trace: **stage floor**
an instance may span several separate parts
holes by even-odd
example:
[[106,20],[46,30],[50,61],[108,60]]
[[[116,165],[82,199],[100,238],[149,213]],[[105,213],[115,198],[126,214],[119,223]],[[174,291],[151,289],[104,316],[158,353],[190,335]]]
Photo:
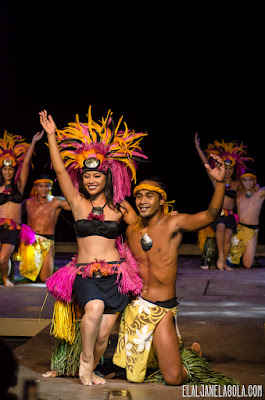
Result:
[[[179,260],[179,269],[177,285],[177,293],[179,304],[178,324],[186,346],[190,346],[195,340],[201,344],[203,355],[215,369],[235,378],[245,385],[265,385],[265,372],[264,368],[265,358],[265,258],[259,258],[261,266],[250,269],[236,269],[231,272],[215,270],[200,270],[200,257],[187,257],[181,256]],[[49,369],[53,340],[49,333],[49,327],[53,306],[53,299],[49,295],[41,312],[46,293],[45,284],[19,283],[12,288],[0,287],[0,336],[13,341],[20,338],[26,342],[14,350],[19,360],[20,367],[18,385],[11,391],[21,396],[24,379],[36,379],[39,383],[39,399],[95,399],[99,400],[107,398],[107,393],[111,390],[126,389],[130,391],[133,400],[154,399],[175,399],[182,396],[182,388],[171,387],[159,384],[132,384],[123,379],[107,379],[107,384],[100,386],[84,387],[75,379],[64,378],[48,379],[42,378],[41,374]],[[57,254],[55,260],[55,265],[61,266],[70,259],[70,254]],[[113,350],[110,345],[105,356],[110,373],[112,368],[110,362]],[[29,335],[33,337],[27,341]]]

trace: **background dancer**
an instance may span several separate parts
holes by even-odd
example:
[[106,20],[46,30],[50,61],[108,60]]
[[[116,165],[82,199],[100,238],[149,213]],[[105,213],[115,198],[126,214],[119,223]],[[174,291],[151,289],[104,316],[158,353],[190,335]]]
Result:
[[43,283],[53,273],[54,265],[54,241],[55,229],[61,210],[72,210],[64,197],[54,196],[51,194],[51,190],[53,182],[48,175],[43,174],[39,176],[37,180],[34,181],[34,185],[30,194],[30,198],[25,200],[25,207],[27,215],[27,224],[34,232],[34,243],[27,245],[21,240],[18,251],[18,258],[20,261],[20,274],[25,277],[35,282],[38,276]]
[[237,233],[232,238],[232,242],[229,255],[227,261],[228,266],[239,266],[241,258],[243,267],[250,268],[253,264],[257,245],[259,224],[259,219],[262,207],[265,197],[265,186],[257,190],[257,181],[256,172],[252,170],[246,170],[246,172],[242,174],[240,180],[241,180],[242,188],[237,193],[236,200],[237,206],[237,210],[239,217],[239,223]]
[[3,275],[3,282],[5,286],[14,286],[8,277],[11,263],[10,258],[15,248],[18,238],[20,230],[23,193],[27,182],[31,160],[34,150],[36,142],[42,138],[45,131],[36,133],[33,137],[31,144],[26,143],[21,136],[9,134],[6,130],[2,139],[0,139],[0,227],[0,270]]
[[[211,154],[219,155],[225,163],[225,196],[222,211],[220,217],[211,226],[216,233],[216,241],[218,253],[218,259],[216,265],[219,270],[233,270],[226,263],[227,258],[231,244],[231,240],[233,233],[236,233],[238,217],[234,212],[234,209],[236,205],[236,193],[240,185],[240,176],[246,169],[245,162],[252,159],[246,156],[246,147],[241,142],[240,146],[235,142],[230,143],[214,141],[213,144],[209,144],[205,151],[206,155],[204,153],[201,149],[198,134],[195,134],[195,145],[198,153],[203,163],[212,164]],[[214,186],[215,188],[215,182],[209,174],[208,174]]]
[[[124,199],[131,192],[131,179],[135,178],[136,166],[135,158],[145,158],[138,144],[145,134],[130,132],[125,124],[125,131],[119,131],[121,118],[116,129],[110,114],[98,124],[94,122],[89,108],[87,124],[79,122],[79,118],[62,131],[57,130],[59,149],[56,138],[56,126],[51,116],[47,116],[47,111],[40,112],[40,121],[47,133],[51,158],[61,189],[73,212],[79,254],[73,262],[57,271],[47,282],[47,287],[56,298],[67,307],[72,299],[72,292],[83,314],[81,325],[81,330],[83,351],[80,356],[79,376],[82,384],[87,385],[105,383],[105,380],[95,375],[94,371],[107,346],[109,335],[118,315],[128,304],[131,293],[135,294],[140,292],[142,283],[138,275],[138,267],[133,261],[128,249],[116,241],[119,231],[119,223],[123,220],[129,224],[136,220],[136,213]],[[64,326],[68,342],[74,346],[76,336],[68,338],[69,328]],[[64,288],[59,292],[64,282],[67,290]],[[63,296],[68,289],[69,297]]]

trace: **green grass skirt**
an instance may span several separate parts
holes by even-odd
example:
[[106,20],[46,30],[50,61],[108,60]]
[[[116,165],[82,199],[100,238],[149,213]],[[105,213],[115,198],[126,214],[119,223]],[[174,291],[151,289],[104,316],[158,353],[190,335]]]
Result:
[[64,340],[59,339],[55,339],[55,346],[53,350],[51,361],[51,370],[56,371],[59,375],[70,376],[74,377],[78,373],[80,360],[80,355],[82,351],[81,325],[81,320],[78,320],[74,323],[76,324],[75,329],[75,340],[72,345]]
[[[181,351],[181,358],[184,366],[188,372],[188,376],[185,383],[193,385],[240,385],[240,383],[235,379],[228,377],[221,373],[213,370],[205,358],[199,356],[193,349],[187,348],[183,348]],[[76,320],[75,342],[71,345],[64,340],[56,339],[51,361],[51,369],[62,375],[75,377],[78,373],[80,359],[80,355],[82,351],[81,324],[81,320]],[[153,373],[145,378],[144,382],[153,382],[166,384],[159,369]]]
[[[231,378],[219,372],[214,371],[206,360],[205,358],[199,356],[193,349],[187,348],[182,348],[181,351],[181,358],[182,362],[188,373],[185,384],[196,385],[240,385],[240,382],[233,378]],[[153,373],[145,378],[144,382],[153,382],[162,383],[166,384],[159,369]]]

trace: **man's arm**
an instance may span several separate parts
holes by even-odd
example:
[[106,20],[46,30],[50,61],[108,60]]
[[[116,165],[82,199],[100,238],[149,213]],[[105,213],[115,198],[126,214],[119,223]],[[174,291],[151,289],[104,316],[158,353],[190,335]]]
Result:
[[134,224],[137,220],[138,217],[137,214],[133,208],[127,201],[124,201],[120,203],[121,206],[124,211],[123,213],[122,211],[123,217],[123,219],[127,225]]
[[179,214],[177,221],[177,230],[190,231],[196,231],[205,227],[215,221],[219,217],[222,207],[225,191],[225,183],[220,182],[216,182],[215,192],[207,210],[205,211],[194,214]]
[[215,168],[213,169],[206,163],[205,166],[209,175],[216,181],[215,190],[211,201],[207,210],[193,215],[187,214],[180,214],[177,218],[177,224],[176,229],[178,230],[195,231],[201,229],[215,221],[219,216],[222,208],[225,192],[225,167],[223,162],[220,157],[212,155],[215,160]]
[[59,201],[60,202],[59,207],[65,210],[70,211],[71,211],[71,208],[67,201],[66,201],[64,197],[57,196],[57,198]]
[[260,198],[264,198],[265,196],[265,187],[261,187],[263,188],[260,188]]

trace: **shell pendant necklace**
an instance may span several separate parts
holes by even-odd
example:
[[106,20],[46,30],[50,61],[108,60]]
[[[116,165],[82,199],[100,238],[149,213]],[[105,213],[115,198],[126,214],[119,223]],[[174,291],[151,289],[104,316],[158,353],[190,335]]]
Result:
[[90,213],[88,214],[87,219],[90,220],[95,220],[104,221],[105,218],[104,213],[104,209],[107,203],[107,202],[105,203],[103,207],[98,206],[94,206],[91,200],[90,199],[91,206],[92,204],[92,209]]
[[94,206],[90,198],[90,202],[92,206],[92,212],[94,215],[98,215],[98,216],[104,213],[104,209],[107,203],[107,202],[105,203],[103,207],[98,206]]
[[160,218],[157,221],[151,228],[148,232],[144,234],[142,228],[141,231],[142,236],[141,239],[141,244],[142,248],[145,252],[149,251],[152,247],[153,243],[153,241],[150,237],[149,235],[151,232],[157,225],[160,221],[164,215],[163,213]]

